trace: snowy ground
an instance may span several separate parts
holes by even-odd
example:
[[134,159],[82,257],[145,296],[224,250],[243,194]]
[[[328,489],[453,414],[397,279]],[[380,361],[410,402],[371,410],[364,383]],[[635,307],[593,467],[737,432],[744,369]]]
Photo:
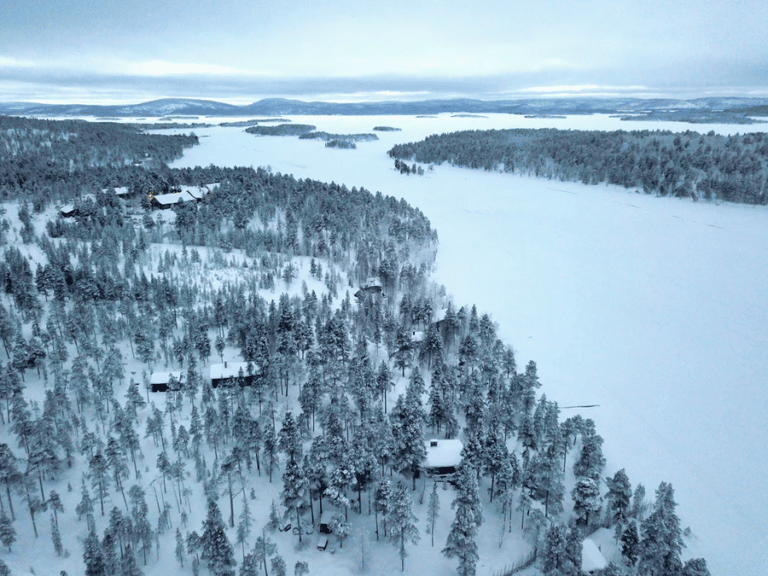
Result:
[[377,125],[400,127],[403,132],[377,132],[380,141],[358,144],[357,150],[326,149],[321,142],[287,137],[255,137],[238,128],[200,129],[201,143],[173,165],[269,165],[275,171],[365,188],[403,198],[421,209],[437,229],[441,240],[436,279],[446,285],[458,304],[475,303],[499,323],[501,336],[516,348],[519,364],[536,359],[546,394],[562,406],[600,404],[581,413],[594,419],[604,437],[609,474],[624,466],[633,483],[644,482],[651,497],[660,480],[673,482],[682,523],[693,530],[685,556],[705,556],[714,575],[763,573],[768,560],[768,486],[766,479],[768,447],[764,428],[768,391],[764,385],[768,371],[768,252],[768,212],[765,208],[654,198],[604,186],[591,186],[441,167],[423,177],[396,174],[385,152],[395,143],[420,139],[429,134],[474,128],[549,127],[580,129],[663,129],[726,133],[759,131],[765,127],[620,121],[606,116],[577,116],[564,119],[525,119],[519,116],[491,115],[487,118],[453,118],[445,114],[436,118],[388,117],[295,117],[293,121],[316,124],[319,130],[342,133],[370,132]]

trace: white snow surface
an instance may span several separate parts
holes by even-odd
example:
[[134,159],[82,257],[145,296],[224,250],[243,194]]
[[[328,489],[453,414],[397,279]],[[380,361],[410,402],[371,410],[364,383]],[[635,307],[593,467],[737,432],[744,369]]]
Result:
[[[327,149],[319,142],[291,137],[255,137],[238,128],[197,129],[201,142],[173,166],[241,165],[270,166],[275,171],[360,187],[403,198],[422,210],[439,232],[440,245],[435,278],[446,285],[458,305],[474,303],[499,323],[499,335],[515,348],[519,367],[531,359],[536,361],[545,394],[563,406],[599,404],[580,413],[595,420],[598,432],[605,438],[606,475],[624,467],[633,485],[642,481],[651,500],[660,481],[672,482],[683,527],[692,527],[683,557],[705,557],[713,575],[762,574],[768,564],[768,441],[765,433],[768,365],[768,211],[763,207],[657,198],[610,186],[592,186],[441,166],[421,177],[398,174],[386,152],[394,143],[418,140],[430,134],[466,129],[549,127],[580,129],[663,129],[726,133],[763,131],[762,125],[749,126],[627,122],[599,115],[544,120],[492,114],[486,118],[416,117],[296,117],[292,119],[333,133],[362,133],[380,124],[402,128],[402,132],[378,132],[379,141],[360,143],[356,150]],[[578,410],[563,409],[564,418]]]

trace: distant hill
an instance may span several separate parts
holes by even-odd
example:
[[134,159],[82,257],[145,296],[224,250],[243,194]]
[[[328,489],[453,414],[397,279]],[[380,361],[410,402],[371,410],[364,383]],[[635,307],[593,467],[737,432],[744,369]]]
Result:
[[339,115],[427,115],[443,113],[504,113],[528,115],[555,114],[631,113],[672,112],[686,111],[699,113],[727,111],[732,115],[757,114],[768,109],[768,98],[712,97],[686,100],[672,99],[605,98],[531,99],[489,101],[470,99],[440,99],[411,102],[396,101],[351,103],[314,102],[277,98],[264,99],[242,107],[210,100],[188,99],[163,99],[132,105],[113,105],[45,104],[22,102],[0,103],[0,114],[17,115],[121,117],[159,117],[171,115],[224,116]]

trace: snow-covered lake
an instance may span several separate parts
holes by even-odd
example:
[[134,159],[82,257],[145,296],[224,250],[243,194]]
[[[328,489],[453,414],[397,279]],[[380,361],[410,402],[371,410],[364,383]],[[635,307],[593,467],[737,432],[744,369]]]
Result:
[[516,349],[519,366],[535,359],[547,396],[562,406],[600,404],[581,413],[594,419],[604,440],[608,475],[624,466],[632,483],[644,482],[650,498],[661,480],[674,484],[682,525],[693,530],[685,556],[705,556],[713,575],[764,574],[768,559],[768,439],[765,429],[768,403],[768,216],[767,208],[654,198],[607,186],[593,186],[442,167],[421,177],[396,174],[385,152],[394,144],[454,130],[520,127],[551,127],[581,129],[663,129],[726,133],[766,130],[765,126],[691,125],[676,123],[624,122],[605,116],[574,116],[563,119],[526,119],[518,116],[490,115],[485,118],[455,118],[445,115],[434,118],[395,117],[294,117],[295,122],[315,124],[319,130],[341,133],[369,132],[378,124],[402,128],[402,132],[378,132],[378,142],[359,143],[357,150],[326,149],[322,142],[286,137],[255,137],[238,128],[198,129],[201,142],[173,166],[218,165],[270,166],[275,171],[365,188],[402,198],[421,209],[437,229],[441,243],[435,280],[444,283],[458,305],[474,303],[498,322],[500,335]]

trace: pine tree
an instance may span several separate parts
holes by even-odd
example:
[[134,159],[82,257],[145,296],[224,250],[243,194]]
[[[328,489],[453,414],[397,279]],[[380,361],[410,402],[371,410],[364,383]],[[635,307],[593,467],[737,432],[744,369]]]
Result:
[[86,576],[107,576],[106,568],[102,550],[98,537],[94,530],[91,530],[84,543],[84,553],[83,557],[86,568],[85,573]]
[[265,576],[269,576],[267,568],[267,560],[276,553],[276,544],[271,542],[265,532],[262,532],[262,535],[257,538],[252,553],[258,566],[263,565],[265,572]]
[[292,515],[295,519],[299,537],[299,543],[301,543],[303,530],[302,521],[302,514],[309,505],[309,497],[308,482],[299,463],[292,458],[287,463],[283,477],[284,487],[281,493],[282,503],[286,510],[286,515]]
[[623,468],[614,474],[613,478],[607,476],[605,480],[608,488],[608,492],[605,497],[608,502],[608,508],[612,522],[622,524],[626,523],[630,515],[630,509],[632,494],[631,484]]
[[582,477],[577,480],[576,485],[572,491],[572,496],[574,504],[574,513],[576,517],[576,524],[588,528],[597,520],[601,509],[601,502],[599,488],[597,484],[592,478],[586,477]]
[[641,524],[641,538],[639,554],[638,572],[643,575],[668,574],[678,574],[682,569],[682,562],[680,556],[684,544],[679,519],[675,512],[674,491],[670,483],[662,482],[656,492],[656,500],[651,514]]
[[639,551],[639,534],[635,522],[633,521],[628,524],[624,529],[621,535],[621,554],[628,566],[633,567],[637,562]]
[[399,483],[394,492],[391,511],[388,515],[388,520],[390,539],[398,548],[399,555],[401,559],[401,570],[404,571],[404,559],[408,555],[405,546],[407,542],[414,544],[418,542],[420,538],[418,529],[415,523],[417,519],[412,512],[412,502],[410,496],[406,487]]
[[543,573],[547,576],[560,576],[566,573],[564,569],[567,562],[566,537],[566,528],[562,525],[553,523],[548,529],[545,536],[544,543],[541,554],[541,564]]
[[707,567],[706,561],[702,558],[694,558],[686,561],[682,571],[682,576],[710,576],[710,573]]
[[201,539],[201,559],[207,561],[208,568],[214,576],[234,576],[235,572],[234,567],[236,563],[232,547],[227,537],[225,528],[220,511],[214,500],[210,499],[208,503],[208,513],[203,525]]
[[248,501],[244,492],[243,497],[243,506],[239,518],[236,537],[236,543],[240,544],[242,548],[243,557],[245,560],[245,545],[247,540],[250,535],[253,524],[253,518],[250,512]]
[[143,575],[136,562],[135,556],[130,544],[127,544],[124,555],[121,561],[120,576],[143,576]]
[[294,568],[294,576],[306,576],[309,572],[308,563],[303,561],[297,561]]
[[8,547],[9,552],[11,552],[11,546],[16,540],[16,532],[10,520],[3,510],[0,514],[0,541],[2,541],[3,545]]
[[273,576],[286,576],[286,572],[287,568],[285,560],[278,554],[271,558],[270,562]]
[[[51,519],[51,532],[52,542],[54,546],[54,550],[59,557],[63,554],[63,546],[59,529],[58,525],[52,514]],[[0,527],[0,534],[2,529]]]
[[386,479],[379,484],[374,496],[374,505],[377,540],[379,535],[378,524],[378,515],[381,514],[383,531],[386,538],[387,534],[387,519],[392,507],[394,493],[390,481]]
[[434,546],[434,533],[436,520],[439,515],[439,510],[440,506],[439,502],[439,498],[437,490],[437,482],[435,481],[433,485],[433,488],[429,498],[427,514],[427,520],[431,537],[431,542],[433,548]]
[[476,565],[479,557],[476,540],[479,526],[482,522],[481,506],[478,492],[477,479],[474,470],[466,464],[462,464],[458,472],[457,481],[457,494],[451,506],[456,509],[456,514],[444,548],[441,552],[448,558],[456,557],[459,561],[458,572],[459,576],[474,576],[476,572]]
[[131,505],[131,517],[133,525],[133,536],[134,542],[140,542],[143,556],[144,565],[147,566],[147,556],[151,549],[154,534],[148,519],[148,508],[145,496],[145,492],[140,485],[133,485],[129,490],[129,497]]
[[184,567],[184,560],[185,552],[184,541],[179,527],[177,527],[175,537],[176,544],[175,549],[175,554],[176,558],[179,562],[182,568]]

